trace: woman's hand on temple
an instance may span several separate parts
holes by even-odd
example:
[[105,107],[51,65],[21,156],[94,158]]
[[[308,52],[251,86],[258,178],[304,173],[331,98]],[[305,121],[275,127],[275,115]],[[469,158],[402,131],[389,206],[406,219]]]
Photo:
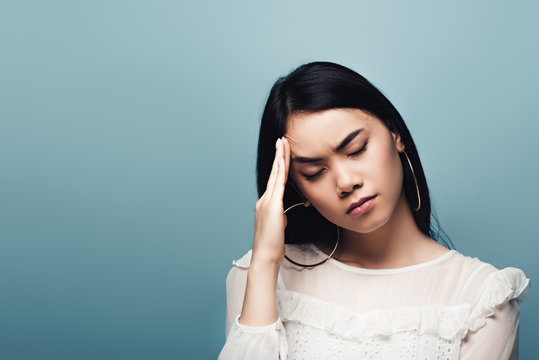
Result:
[[275,156],[265,192],[255,204],[255,223],[252,260],[257,261],[274,262],[280,264],[284,257],[284,230],[286,226],[286,216],[284,213],[284,208],[283,201],[285,185],[287,180],[290,160],[290,146],[288,140],[284,137],[277,140]]

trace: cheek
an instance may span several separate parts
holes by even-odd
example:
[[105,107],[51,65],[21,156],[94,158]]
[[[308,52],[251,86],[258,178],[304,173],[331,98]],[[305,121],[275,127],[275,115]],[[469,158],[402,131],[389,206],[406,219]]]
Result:
[[390,149],[386,154],[386,158],[384,161],[384,172],[385,186],[387,190],[391,194],[397,197],[399,196],[402,188],[403,178],[403,171],[402,166],[398,152],[394,149]]
[[311,201],[314,205],[319,202],[325,200],[323,194],[327,193],[327,191],[322,190],[323,188],[320,181],[314,182],[313,183],[306,181],[302,181],[300,187],[303,195]]
[[402,187],[402,166],[397,152],[392,143],[387,142],[383,142],[371,147],[367,162],[365,163],[364,172],[364,187],[366,192],[378,193],[383,194],[385,199],[391,199],[391,202],[400,195],[400,191]]
[[308,199],[316,209],[321,209],[328,200],[327,198],[328,190],[326,189],[328,185],[323,181],[319,180],[314,182],[310,182],[306,180],[299,174],[296,172],[291,175],[297,188],[300,190],[302,196]]
[[313,188],[311,184],[307,181],[303,179],[305,178],[297,171],[292,169],[290,169],[289,176],[293,183],[292,187],[298,192],[299,190],[299,195],[305,197],[309,198],[311,197],[311,193],[313,193]]

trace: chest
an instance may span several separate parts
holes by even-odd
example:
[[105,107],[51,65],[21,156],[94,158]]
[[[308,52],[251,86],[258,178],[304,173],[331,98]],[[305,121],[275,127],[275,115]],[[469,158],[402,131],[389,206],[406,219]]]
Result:
[[391,334],[371,336],[361,340],[344,338],[341,334],[335,334],[298,322],[285,322],[286,335],[289,351],[288,360],[317,359],[328,359],[351,360],[365,359],[380,360],[384,359],[421,360],[431,359],[448,360],[458,359],[459,355],[460,340],[445,339],[433,333],[418,334],[417,330],[406,330]]
[[410,359],[417,360],[430,359],[449,360],[458,359],[461,341],[468,327],[468,316],[471,305],[465,304],[453,306],[435,305],[422,305],[406,306],[388,310],[376,310],[360,313],[321,299],[293,291],[285,290],[277,290],[277,309],[285,327],[290,359]]

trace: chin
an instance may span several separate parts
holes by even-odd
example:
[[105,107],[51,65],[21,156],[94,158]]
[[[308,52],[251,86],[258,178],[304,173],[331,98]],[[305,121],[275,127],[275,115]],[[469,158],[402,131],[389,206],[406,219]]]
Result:
[[391,216],[389,215],[381,216],[381,213],[383,213],[380,208],[376,209],[373,208],[370,212],[364,214],[356,218],[348,219],[347,223],[342,225],[338,224],[340,227],[354,232],[366,234],[374,231],[385,225],[390,220]]

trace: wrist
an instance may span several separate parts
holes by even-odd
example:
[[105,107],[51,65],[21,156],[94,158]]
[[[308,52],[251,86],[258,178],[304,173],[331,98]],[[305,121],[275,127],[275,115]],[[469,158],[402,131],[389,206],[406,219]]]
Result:
[[272,269],[277,270],[281,267],[282,259],[278,259],[271,257],[254,254],[253,255],[251,259],[251,268],[257,268]]

